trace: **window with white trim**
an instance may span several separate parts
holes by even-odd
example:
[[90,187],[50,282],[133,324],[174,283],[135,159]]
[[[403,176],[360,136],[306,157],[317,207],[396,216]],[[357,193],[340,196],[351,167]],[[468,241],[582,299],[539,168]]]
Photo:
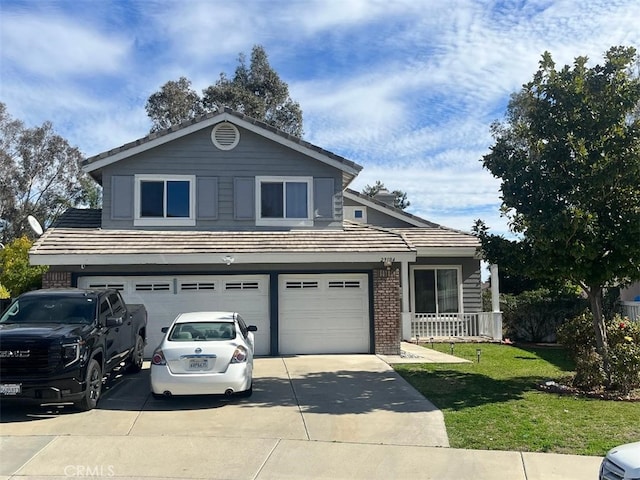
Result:
[[257,176],[256,181],[256,225],[263,226],[313,226],[312,206],[313,190],[313,177],[283,177]]
[[461,299],[461,287],[460,270],[456,267],[416,267],[413,271],[414,295],[414,313],[432,313],[441,314],[462,312]]
[[185,175],[166,176],[162,175],[135,175],[135,211],[134,226],[195,226],[195,176]]

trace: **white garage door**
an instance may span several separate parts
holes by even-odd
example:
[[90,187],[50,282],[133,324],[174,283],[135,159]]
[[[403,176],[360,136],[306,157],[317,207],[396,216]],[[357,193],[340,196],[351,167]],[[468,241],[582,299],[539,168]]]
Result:
[[368,353],[370,349],[370,332],[368,278],[366,274],[339,274],[295,275],[279,275],[279,349],[282,354],[345,353]]
[[126,302],[134,304],[144,304],[148,312],[147,346],[145,350],[145,356],[149,357],[162,339],[161,328],[170,324],[178,313],[190,311],[238,311],[248,325],[255,325],[259,328],[255,335],[257,355],[268,355],[270,350],[270,337],[268,276],[260,275],[199,276],[186,275],[182,276],[155,276],[81,277],[78,284],[82,288],[118,288]]

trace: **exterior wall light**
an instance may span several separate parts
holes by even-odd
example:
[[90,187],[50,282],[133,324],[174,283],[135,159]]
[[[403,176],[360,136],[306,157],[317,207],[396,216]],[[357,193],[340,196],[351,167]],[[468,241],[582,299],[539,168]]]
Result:
[[390,270],[395,260],[395,258],[391,257],[384,257],[381,259],[381,263],[382,261],[384,267],[388,270]]

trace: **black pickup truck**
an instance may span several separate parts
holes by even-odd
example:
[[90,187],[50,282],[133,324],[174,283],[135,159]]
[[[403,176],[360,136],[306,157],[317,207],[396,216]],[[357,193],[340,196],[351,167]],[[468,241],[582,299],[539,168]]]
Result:
[[15,299],[0,318],[0,402],[34,402],[42,404],[54,404],[73,403],[82,410],[89,410],[95,407],[102,393],[103,377],[118,368],[137,373],[141,369],[146,338],[147,313],[144,305],[126,305],[117,289],[87,290],[70,288],[38,290],[26,293]]

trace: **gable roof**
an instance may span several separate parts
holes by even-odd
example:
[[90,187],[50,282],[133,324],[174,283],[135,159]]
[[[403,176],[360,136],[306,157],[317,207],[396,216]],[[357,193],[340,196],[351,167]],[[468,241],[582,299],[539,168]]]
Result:
[[406,242],[416,250],[418,257],[450,257],[479,256],[480,241],[477,237],[471,234],[439,226],[436,228],[394,228],[390,230],[403,236]]
[[414,226],[403,228],[388,228],[388,230],[402,235],[407,243],[416,249],[418,256],[475,256],[480,245],[479,239],[472,234],[443,226],[429,221],[371,197],[348,188],[344,192],[344,197],[369,208],[376,210]]
[[222,111],[202,115],[194,119],[185,121],[162,131],[151,133],[146,136],[118,147],[87,158],[83,162],[83,170],[99,181],[101,176],[101,169],[109,165],[182,137],[222,122],[228,122],[257,134],[296,151],[339,169],[343,172],[343,187],[347,186],[363,168],[361,165],[282,131],[266,123],[225,107]]
[[438,224],[429,221],[388,204],[387,204],[369,196],[348,188],[344,192],[344,197],[356,202],[362,205],[384,213],[395,218],[418,227],[443,228]]

